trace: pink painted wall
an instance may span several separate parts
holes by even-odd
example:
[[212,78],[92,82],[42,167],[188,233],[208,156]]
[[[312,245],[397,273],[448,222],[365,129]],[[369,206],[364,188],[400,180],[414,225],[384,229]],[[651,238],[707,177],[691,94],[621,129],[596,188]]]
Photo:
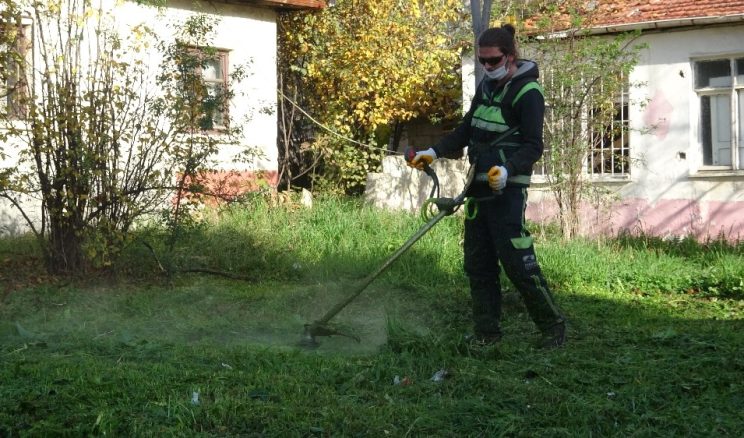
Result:
[[[612,235],[622,231],[639,232],[659,236],[676,236],[681,237],[692,236],[701,241],[723,237],[730,241],[744,241],[744,201],[698,201],[681,199],[675,200],[670,199],[653,202],[638,198],[627,198],[607,208],[597,209],[589,205],[584,205],[582,212],[582,232],[591,235],[603,234]],[[528,219],[539,222],[554,223],[558,222],[558,211],[554,202],[549,200],[528,203],[527,214]]]

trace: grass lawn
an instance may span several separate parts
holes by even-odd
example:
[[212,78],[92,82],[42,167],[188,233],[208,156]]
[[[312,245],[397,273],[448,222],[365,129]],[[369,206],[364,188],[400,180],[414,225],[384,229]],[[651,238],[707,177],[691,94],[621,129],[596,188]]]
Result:
[[[269,207],[259,203],[230,211],[182,236],[179,246],[165,255],[158,230],[143,230],[139,238],[152,242],[167,266],[207,268],[239,273],[255,280],[241,281],[200,274],[159,275],[155,263],[143,245],[133,244],[117,263],[116,276],[72,280],[46,277],[28,239],[0,240],[0,436],[112,435],[119,436],[676,436],[739,436],[744,429],[744,259],[740,246],[706,245],[639,238],[596,242],[584,241],[561,242],[547,235],[537,235],[537,252],[557,299],[570,320],[569,341],[564,348],[548,351],[537,348],[538,334],[513,290],[505,292],[504,339],[498,347],[472,348],[462,338],[470,330],[469,295],[460,260],[461,218],[446,218],[334,320],[338,327],[362,338],[360,343],[345,337],[320,338],[321,346],[313,351],[297,347],[305,323],[321,316],[422,224],[415,216],[380,212],[352,202],[328,200],[311,210]],[[431,379],[439,370],[447,370],[443,380]]]

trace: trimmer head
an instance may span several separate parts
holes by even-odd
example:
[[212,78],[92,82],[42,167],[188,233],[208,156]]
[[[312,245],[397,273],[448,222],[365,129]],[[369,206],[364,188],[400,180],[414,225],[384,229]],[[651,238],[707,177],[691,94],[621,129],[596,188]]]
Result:
[[315,336],[311,328],[313,324],[305,324],[304,327],[305,327],[304,332],[301,339],[299,343],[300,346],[306,348],[316,348],[320,345],[315,338]]
[[354,335],[348,334],[324,325],[317,321],[316,322],[310,323],[304,325],[305,329],[299,344],[303,347],[308,348],[317,348],[320,344],[315,338],[319,336],[335,336],[333,335],[344,336],[353,339],[358,342],[360,342],[360,338]]

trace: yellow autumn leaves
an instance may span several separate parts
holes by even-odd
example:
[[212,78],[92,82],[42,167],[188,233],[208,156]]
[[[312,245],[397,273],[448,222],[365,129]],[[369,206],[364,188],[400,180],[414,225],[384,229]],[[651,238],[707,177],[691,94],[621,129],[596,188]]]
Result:
[[459,35],[467,35],[467,20],[463,14],[461,0],[420,1],[377,0],[337,1],[336,7],[324,9],[321,13],[290,14],[283,17],[284,41],[283,56],[303,71],[303,92],[310,93],[311,111],[320,119],[335,125],[349,126],[355,135],[361,138],[371,134],[380,126],[421,116],[444,115],[452,109],[447,105],[459,95]]

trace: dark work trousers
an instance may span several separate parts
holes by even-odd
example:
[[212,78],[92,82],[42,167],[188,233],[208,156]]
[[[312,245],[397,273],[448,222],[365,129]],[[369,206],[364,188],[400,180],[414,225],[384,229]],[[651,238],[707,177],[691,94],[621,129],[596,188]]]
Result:
[[565,320],[560,310],[556,305],[537,261],[532,240],[525,226],[525,210],[527,198],[527,188],[508,187],[491,200],[479,201],[477,216],[473,220],[465,220],[464,267],[470,281],[475,332],[482,335],[500,334],[501,298],[501,287],[499,279],[500,269],[504,269],[505,273],[518,290],[532,319],[542,332]]

